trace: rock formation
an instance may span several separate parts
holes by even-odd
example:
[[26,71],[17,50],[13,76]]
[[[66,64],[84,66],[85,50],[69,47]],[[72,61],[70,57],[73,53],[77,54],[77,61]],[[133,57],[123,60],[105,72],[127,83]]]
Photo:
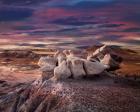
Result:
[[53,75],[54,68],[55,68],[57,64],[57,60],[55,58],[47,56],[48,57],[41,57],[39,60],[38,65],[40,66],[40,70],[42,73],[42,79],[45,80],[51,78]]
[[58,61],[58,65],[61,64],[65,59],[66,61],[66,56],[64,52],[57,51],[54,56],[54,58]]
[[84,64],[83,60],[77,59],[73,59],[69,61],[70,63],[70,69],[72,73],[72,75],[74,79],[86,76],[86,73],[84,69]]
[[62,79],[66,79],[72,75],[70,70],[69,67],[69,63],[68,62],[64,60],[65,61],[61,61],[63,62],[58,65],[60,66],[57,66],[54,70],[54,75],[51,80],[56,81]]
[[93,61],[98,61],[103,64],[107,66],[108,66],[109,71],[110,70],[113,70],[118,69],[121,62],[122,62],[122,58],[114,54],[114,52],[107,46],[105,45],[101,47],[96,50],[91,55],[90,53],[87,57],[87,60],[93,62],[91,61],[95,62]]
[[85,68],[84,66],[86,73],[87,76],[98,75],[104,71],[105,70],[109,68],[109,66],[107,66],[97,61],[92,62],[90,61],[86,61],[85,59],[84,64]]
[[[58,82],[57,83],[54,81],[66,79],[72,76],[74,77],[72,78],[77,78],[85,76],[91,76],[102,73],[105,70],[109,68],[111,56],[107,54],[99,61],[92,61],[88,60],[78,57],[71,52],[73,51],[66,51],[62,52],[58,51],[55,55],[54,57],[41,57],[38,63],[42,72],[42,77],[38,79],[32,83],[16,89],[8,94],[5,95],[0,97],[0,111],[3,112],[49,112],[47,111],[56,112],[64,112],[68,111],[63,109],[68,108],[72,109],[72,105],[71,100],[70,98],[72,94],[72,89],[69,94],[68,87],[65,86],[67,85],[63,85]],[[104,46],[100,51],[103,51]],[[94,54],[98,55],[99,51],[97,54],[97,52]],[[84,112],[87,110],[85,109],[84,108]],[[71,112],[75,109],[70,111]],[[85,89],[84,87],[83,90]]]
[[56,64],[57,60],[55,58],[48,56],[44,57],[41,57],[38,62],[38,66],[42,67],[42,66],[46,65],[51,66],[56,66]]
[[[54,77],[50,79],[54,79],[55,81],[61,79],[65,79],[71,76],[76,79],[77,78],[87,76],[96,75],[102,73],[102,72],[110,67],[110,65],[109,61],[111,60],[109,56],[107,54],[102,58],[104,59],[100,59],[100,61],[95,60],[97,59],[91,60],[93,61],[88,60],[78,57],[74,54],[75,53],[69,50],[64,50],[63,52],[57,51],[54,57],[56,60],[57,58],[58,65],[57,67],[53,66],[54,68],[52,70],[54,69]],[[101,47],[100,52],[96,52],[100,50],[98,48],[95,52],[95,53],[98,57],[98,53],[105,51],[106,50],[104,50],[106,46],[102,46],[104,47]],[[43,66],[44,68],[42,69],[45,69],[46,67],[47,70],[51,68],[50,67],[49,65],[47,69],[47,66]]]

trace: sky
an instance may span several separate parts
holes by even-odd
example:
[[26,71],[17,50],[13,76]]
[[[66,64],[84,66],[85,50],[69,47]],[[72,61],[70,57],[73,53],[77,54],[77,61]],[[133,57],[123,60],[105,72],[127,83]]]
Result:
[[140,0],[0,0],[0,45],[5,46],[9,44],[13,44],[14,46],[25,47],[31,46],[36,47],[43,47],[41,48],[50,47],[79,47],[83,47],[95,44],[106,43],[104,44],[123,45],[131,45],[140,46]]

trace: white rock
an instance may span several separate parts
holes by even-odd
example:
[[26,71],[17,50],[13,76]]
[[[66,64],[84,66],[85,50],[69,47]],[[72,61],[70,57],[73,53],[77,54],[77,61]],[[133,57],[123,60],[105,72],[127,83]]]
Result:
[[87,75],[86,74],[83,67],[83,59],[79,57],[76,56],[78,55],[73,54],[75,53],[69,50],[69,55],[67,55],[67,60],[69,63],[67,64],[71,64],[69,66],[71,71],[74,78],[78,78],[79,77]]
[[40,71],[45,72],[49,72],[53,71],[56,66],[56,65],[45,64],[45,65],[40,68]]
[[66,54],[63,52],[57,51],[54,56],[55,59],[57,59],[58,63],[59,66],[61,62],[62,64],[62,61],[66,60]]
[[105,45],[101,47],[96,50],[94,50],[96,51],[91,54],[88,54],[87,59],[89,61],[93,61],[93,62],[97,60],[99,60],[99,61],[103,59],[105,54],[106,54],[107,50],[107,46]]
[[70,56],[69,50],[64,50],[63,52],[66,56],[66,58],[69,54]]
[[68,61],[75,60],[81,60],[83,58],[77,57],[70,49],[69,51],[69,55],[67,55],[67,59]]
[[41,67],[45,65],[46,64],[54,64],[55,65],[57,61],[55,61],[57,60],[52,57],[48,56],[45,57],[41,57],[38,62],[38,65]]
[[78,59],[71,59],[70,62],[71,62],[70,67],[73,77],[76,78],[83,76],[87,75],[86,74],[84,70],[83,65],[84,64],[82,60],[80,58]]
[[96,62],[96,58],[92,56],[94,55],[91,54],[87,56],[87,60],[90,61],[94,62],[95,60]]
[[38,64],[41,68],[39,69],[42,71],[52,71],[56,66],[57,60],[52,57],[46,56],[48,57],[41,57],[38,63]]
[[111,68],[115,68],[119,67],[119,62],[115,61],[111,56],[110,54],[106,54],[102,60],[100,62],[105,65],[108,65],[110,69]]
[[85,59],[84,64],[84,66],[86,70],[87,75],[96,75],[102,73],[105,69],[109,68],[105,65],[104,65],[97,61],[93,62],[87,61]]
[[102,52],[106,49],[107,45],[105,45],[99,48],[100,52]]
[[63,53],[61,53],[57,56],[58,64],[59,66],[65,59],[66,61],[66,55]]
[[38,63],[38,64],[40,67],[40,69],[39,69],[42,73],[42,79],[43,81],[48,79],[53,76],[54,68],[56,67],[57,61],[54,57],[50,57],[48,56],[46,57],[41,57]]
[[57,56],[61,53],[58,49],[54,55],[54,58],[57,59]]
[[54,71],[54,75],[52,79],[53,80],[67,79],[67,78],[71,76],[71,72],[68,66],[67,60],[66,62],[65,60],[61,63],[60,64],[60,65],[55,68]]
[[99,58],[103,58],[103,53],[104,53],[107,46],[105,45],[99,48],[94,52],[93,52],[92,56],[95,58],[98,57]]
[[105,65],[109,65],[111,60],[111,58],[110,54],[106,54],[102,60],[100,62]]

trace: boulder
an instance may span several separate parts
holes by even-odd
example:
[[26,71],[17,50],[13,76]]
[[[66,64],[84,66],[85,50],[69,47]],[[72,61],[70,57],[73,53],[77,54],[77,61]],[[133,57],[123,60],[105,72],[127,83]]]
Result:
[[106,66],[99,62],[98,61],[92,62],[85,60],[84,62],[84,66],[87,76],[96,75],[101,73],[109,67],[107,66]]
[[[105,64],[106,65],[110,66],[109,69],[110,70],[114,70],[118,69],[121,62],[121,58],[115,55],[107,54],[106,54],[102,60],[101,58],[101,63]],[[120,58],[120,59],[119,60],[119,58]]]
[[66,61],[66,55],[63,53],[61,53],[57,56],[58,64],[59,66],[65,59]]
[[47,80],[53,76],[54,72],[54,68],[56,67],[57,61],[57,60],[52,57],[41,57],[38,63],[39,67],[40,65],[40,70],[42,73],[42,80]]
[[50,79],[54,81],[62,79],[66,79],[72,75],[70,70],[68,66],[68,62],[64,60],[63,62],[58,65],[60,66],[57,66],[54,70],[54,76]]
[[78,52],[69,50],[69,51],[66,52],[65,50],[67,58],[67,62],[68,61],[70,65],[69,65],[73,78],[78,78],[86,75],[85,70],[84,72],[83,59],[79,57],[81,56],[78,55]]
[[87,56],[87,60],[93,62],[98,60],[99,62],[99,59],[92,56],[94,55],[91,54]]
[[57,60],[52,57],[48,56],[46,57],[41,57],[38,62],[38,66],[45,68],[42,66],[46,65],[44,66],[56,66]]
[[52,77],[54,73],[54,67],[55,69],[56,65],[51,65],[47,64],[43,66],[40,68],[40,70],[42,73],[42,80],[47,80]]
[[66,60],[66,54],[63,52],[58,51],[54,54],[54,58],[58,61],[58,66],[61,62],[62,64],[62,61]]
[[115,55],[115,51],[114,53],[111,48],[108,46],[105,45],[99,48],[94,52],[93,53],[88,55],[87,58],[88,61],[92,61],[92,62],[96,61],[96,60],[105,65],[109,67],[108,71],[109,70],[114,70],[118,69],[121,62],[122,62],[122,58],[119,56]]
[[99,48],[94,52],[93,52],[92,56],[95,58],[98,57],[102,57],[102,54],[103,56],[106,52],[106,50],[107,46],[105,45]]
[[82,60],[78,59],[74,59],[70,60],[70,67],[72,74],[73,78],[77,78],[81,77],[86,76],[86,74],[84,70],[83,64],[84,64]]

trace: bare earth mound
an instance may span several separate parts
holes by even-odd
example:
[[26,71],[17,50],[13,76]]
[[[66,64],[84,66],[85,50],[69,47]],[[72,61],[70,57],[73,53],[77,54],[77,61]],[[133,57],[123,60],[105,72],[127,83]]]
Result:
[[37,86],[32,86],[22,85],[22,89],[20,89],[15,92],[8,95],[6,95],[6,97],[2,96],[0,102],[0,108],[1,112],[47,112],[45,111],[54,112],[111,112],[109,111],[116,112],[139,112],[140,110],[140,91],[139,84],[130,83],[114,83],[112,79],[109,77],[103,76],[101,77],[94,77],[93,79],[75,80],[68,80],[55,83],[47,82],[43,85]]

